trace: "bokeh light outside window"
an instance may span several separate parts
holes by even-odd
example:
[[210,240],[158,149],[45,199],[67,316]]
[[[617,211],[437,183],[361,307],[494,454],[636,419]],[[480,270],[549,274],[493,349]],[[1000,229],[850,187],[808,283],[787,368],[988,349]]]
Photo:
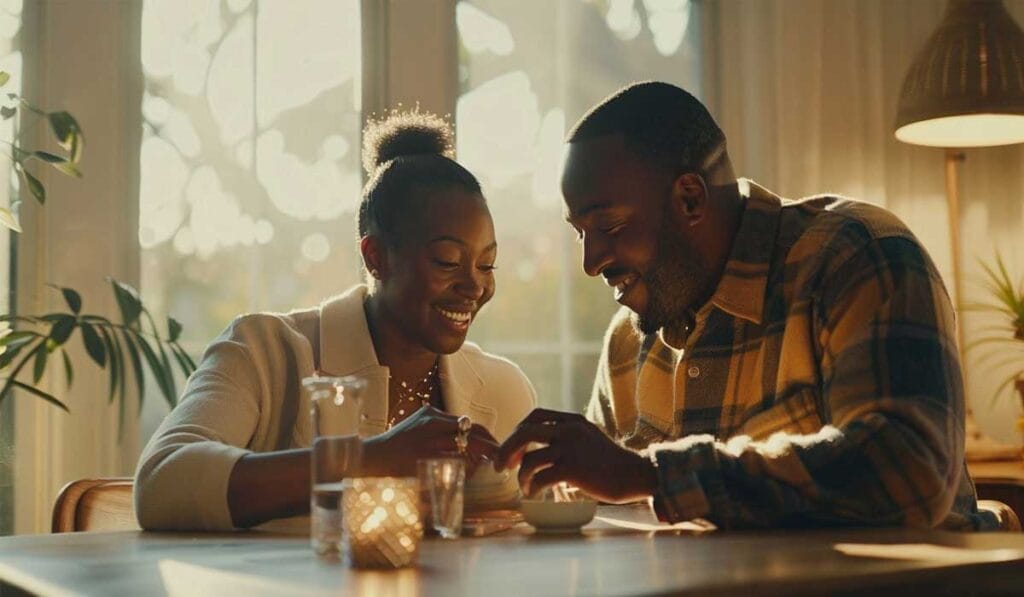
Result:
[[[301,2],[229,0],[146,0],[143,11],[142,58],[145,80],[141,158],[140,223],[143,298],[158,320],[170,313],[183,323],[185,347],[196,356],[238,314],[263,310],[284,311],[313,305],[359,281],[359,267],[354,216],[360,198],[361,48],[359,0],[305,0]],[[141,431],[144,441],[167,409],[150,395]]]

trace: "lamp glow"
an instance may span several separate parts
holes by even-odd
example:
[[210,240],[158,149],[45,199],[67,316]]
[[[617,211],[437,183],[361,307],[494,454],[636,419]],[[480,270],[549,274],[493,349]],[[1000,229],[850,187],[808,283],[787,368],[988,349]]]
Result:
[[906,124],[895,131],[896,138],[904,143],[935,147],[980,147],[1006,145],[1024,142],[1024,115],[1010,114],[969,114],[936,118]]
[[1024,33],[1007,11],[1001,0],[950,0],[943,20],[919,52],[907,73],[899,99],[895,130],[896,139],[913,144],[948,148],[1003,145],[1024,142],[1024,50]]

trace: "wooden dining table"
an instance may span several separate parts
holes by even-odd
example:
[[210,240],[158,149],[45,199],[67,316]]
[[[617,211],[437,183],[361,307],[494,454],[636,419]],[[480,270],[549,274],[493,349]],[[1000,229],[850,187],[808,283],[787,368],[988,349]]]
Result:
[[706,531],[695,525],[668,526],[656,523],[646,508],[601,506],[596,519],[576,534],[542,535],[523,523],[490,536],[450,540],[424,538],[416,567],[390,571],[354,570],[337,561],[318,559],[311,550],[307,536],[267,529],[232,533],[160,533],[133,531],[14,536],[0,539],[0,596],[30,593],[45,595],[468,595],[606,595],[661,594],[735,595],[879,593],[990,594],[1024,593],[1024,533],[958,533],[889,528],[747,531]]

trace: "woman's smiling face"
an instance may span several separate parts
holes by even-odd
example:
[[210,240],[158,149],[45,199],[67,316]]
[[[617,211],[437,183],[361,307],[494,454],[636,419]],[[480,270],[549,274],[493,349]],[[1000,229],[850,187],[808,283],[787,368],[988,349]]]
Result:
[[421,220],[405,227],[411,232],[399,245],[388,249],[388,272],[379,283],[379,293],[384,306],[399,328],[408,339],[435,353],[451,354],[462,346],[470,326],[480,308],[490,300],[495,291],[494,268],[497,251],[493,222],[482,195],[459,188],[427,189],[422,196]]

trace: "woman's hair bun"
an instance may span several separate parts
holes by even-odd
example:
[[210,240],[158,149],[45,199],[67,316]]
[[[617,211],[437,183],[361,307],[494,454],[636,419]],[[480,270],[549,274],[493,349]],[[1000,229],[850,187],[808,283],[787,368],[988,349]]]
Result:
[[383,118],[369,121],[364,131],[362,160],[364,169],[371,176],[380,166],[398,157],[425,154],[441,155],[454,159],[453,129],[447,120],[429,112],[422,112],[417,108],[410,111],[392,111]]

